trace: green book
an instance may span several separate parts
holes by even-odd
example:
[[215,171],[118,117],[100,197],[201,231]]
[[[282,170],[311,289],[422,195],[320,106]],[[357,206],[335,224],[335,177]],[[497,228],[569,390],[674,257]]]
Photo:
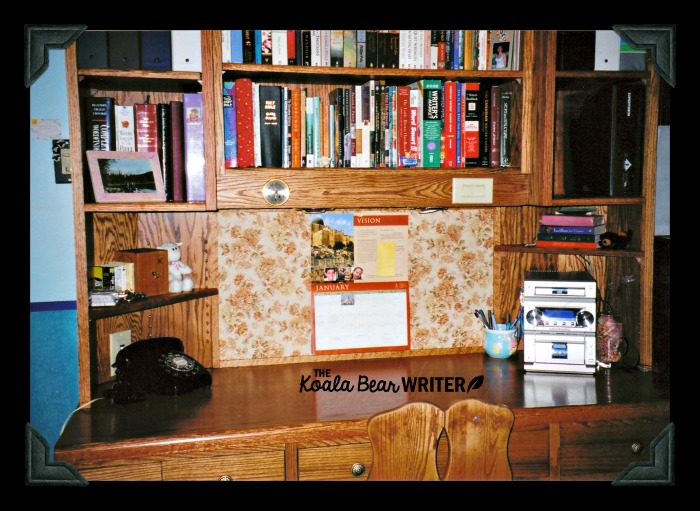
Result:
[[435,79],[423,79],[411,85],[412,88],[416,88],[422,93],[423,99],[423,167],[428,168],[440,168],[441,141],[442,121],[441,122],[442,88],[441,80]]

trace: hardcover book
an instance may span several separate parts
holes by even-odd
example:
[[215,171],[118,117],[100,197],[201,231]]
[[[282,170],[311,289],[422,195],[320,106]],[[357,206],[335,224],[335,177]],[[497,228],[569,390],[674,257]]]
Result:
[[366,67],[373,68],[378,67],[378,30],[366,30]]
[[479,167],[489,167],[491,158],[490,154],[491,150],[491,92],[490,87],[487,85],[480,90],[481,103],[479,133],[480,138],[479,151]]
[[115,105],[116,150],[126,152],[132,152],[136,150],[134,108],[133,105]]
[[250,64],[255,64],[255,43],[254,30],[242,30],[243,54],[243,63]]
[[236,102],[236,118],[238,138],[238,166],[242,168],[255,167],[254,140],[253,99],[252,80],[248,78],[240,78],[235,80]]
[[260,39],[261,49],[261,64],[272,64],[272,47],[273,43],[272,38],[272,30],[260,30],[260,34],[261,40]]
[[204,147],[204,130],[202,100],[202,95],[195,93],[183,93],[183,99],[185,158],[185,177],[187,202],[204,202],[206,198],[205,193],[205,170]]
[[331,165],[334,167],[344,167],[344,148],[343,144],[344,128],[344,123],[343,112],[344,108],[343,104],[344,98],[342,88],[339,87],[334,89],[329,93],[328,98],[329,105],[334,105],[334,160]]
[[287,33],[287,65],[297,65],[297,46],[296,37],[298,30],[293,30],[291,29],[286,31]]
[[108,68],[108,56],[107,35],[107,31],[93,31],[85,30],[78,38],[76,42],[77,62],[78,68]]
[[243,46],[243,30],[230,30],[231,52],[230,63],[244,63]]
[[186,199],[185,191],[184,162],[184,129],[183,102],[176,100],[170,101],[171,142],[170,146],[171,152],[170,158],[172,163],[172,187],[173,201],[178,202],[184,202]]
[[596,235],[603,234],[606,230],[606,226],[603,224],[593,226],[572,226],[550,225],[540,225],[539,229],[539,233],[548,233],[573,234]]
[[396,91],[397,95],[397,154],[399,167],[414,167],[418,164],[411,148],[411,124],[410,87],[406,85],[397,87]]
[[410,149],[411,153],[410,157],[406,162],[407,164],[415,159],[415,167],[422,167],[422,149],[423,145],[422,122],[422,96],[417,89],[412,89],[409,85],[410,91]]
[[501,133],[500,140],[500,167],[509,167],[511,164],[511,143],[510,139],[511,135],[512,101],[512,91],[504,85],[501,94],[501,125],[500,129]]
[[158,148],[158,132],[157,109],[157,105],[152,103],[138,103],[134,105],[134,113],[136,126],[135,130],[136,136],[136,150],[139,152],[157,152]]
[[456,167],[456,132],[457,128],[456,107],[456,82],[452,81],[444,81],[444,124],[443,129],[444,133],[445,155],[443,164],[441,166],[447,168],[452,168]]
[[301,89],[291,89],[291,164],[292,168],[301,168],[301,126],[302,122],[301,107]]
[[253,96],[253,123],[254,153],[255,167],[259,167],[262,166],[261,144],[260,131],[260,114],[259,91],[259,83],[253,82],[252,86]]
[[223,81],[223,113],[224,135],[225,168],[234,168],[238,167],[238,141],[236,113],[236,98],[235,83],[232,81]]
[[140,69],[140,31],[135,31],[117,30],[115,31],[108,31],[108,42],[109,68],[113,69],[128,70]]
[[261,150],[261,163],[262,167],[271,168],[280,168],[283,166],[282,149],[282,87],[277,85],[265,85],[261,84],[259,87],[259,104],[260,126]]
[[187,71],[202,72],[201,42],[201,32],[198,30],[172,30],[171,35],[172,65],[172,71]]
[[171,35],[170,31],[141,31],[140,35],[141,43],[141,69],[149,70],[170,71],[172,66],[171,53]]
[[91,150],[114,151],[116,147],[115,120],[114,119],[114,98],[108,97],[88,97],[85,104],[86,118],[85,126],[86,128],[86,147]]
[[272,58],[271,63],[274,65],[288,65],[287,42],[288,41],[287,30],[271,30],[271,44]]
[[463,166],[468,167],[479,166],[480,147],[481,139],[480,133],[481,111],[481,103],[480,86],[479,82],[466,82],[464,85],[464,126],[462,134],[462,152]]
[[366,30],[357,30],[357,50],[357,68],[364,68],[368,67],[367,65],[366,42]]
[[571,241],[593,243],[598,243],[600,240],[600,234],[580,234],[558,233],[544,233],[540,232],[537,236],[537,240],[558,241]]
[[172,139],[171,132],[170,105],[166,103],[158,103],[157,108],[157,150],[161,166],[161,170],[166,201],[173,202],[173,171],[171,157],[171,147]]
[[356,30],[343,30],[343,67],[357,67],[356,48],[357,41],[356,38]]
[[603,225],[605,222],[605,215],[577,215],[555,214],[543,214],[540,221],[541,225],[558,226],[594,226]]

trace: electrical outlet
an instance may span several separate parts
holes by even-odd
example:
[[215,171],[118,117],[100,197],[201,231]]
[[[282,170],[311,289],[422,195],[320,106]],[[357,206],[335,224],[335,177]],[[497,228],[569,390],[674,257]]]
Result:
[[115,371],[114,367],[111,367],[116,361],[117,353],[123,348],[131,343],[131,330],[126,330],[110,334],[110,371],[111,376],[115,376]]

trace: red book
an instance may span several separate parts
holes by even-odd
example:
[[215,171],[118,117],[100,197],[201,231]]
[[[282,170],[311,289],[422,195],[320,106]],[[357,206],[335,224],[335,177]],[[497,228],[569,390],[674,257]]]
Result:
[[490,154],[489,167],[501,167],[501,85],[491,85],[490,106]]
[[238,164],[239,168],[255,167],[254,140],[254,130],[253,87],[252,80],[248,78],[240,78],[235,81],[236,99],[236,118],[238,137]]
[[537,239],[535,243],[535,247],[560,248],[568,248],[591,249],[596,249],[600,247],[597,242],[564,241],[554,240],[541,240]]
[[455,168],[457,164],[456,161],[456,132],[457,128],[456,107],[456,89],[457,83],[453,81],[444,81],[444,122],[445,158],[442,167],[447,168]]
[[184,93],[183,98],[184,121],[185,163],[184,167],[185,173],[186,198],[187,202],[204,202],[206,198],[204,146],[204,133],[202,95],[197,93]]
[[136,152],[158,152],[158,135],[157,112],[157,106],[154,102],[153,104],[135,104],[134,109],[136,136]]
[[397,121],[398,125],[397,134],[397,141],[398,167],[415,166],[412,161],[411,138],[411,116],[410,93],[410,86],[397,86]]
[[478,82],[466,82],[464,93],[464,124],[462,134],[462,152],[463,166],[466,167],[478,166],[480,150],[479,146],[480,140],[480,131],[479,124],[481,120],[481,98]]
[[296,30],[287,30],[287,53],[288,65],[298,65],[297,61],[296,50]]
[[605,215],[568,215],[546,214],[542,215],[540,223],[543,225],[568,226],[590,226],[603,225],[605,222]]
[[172,139],[170,146],[171,152],[172,174],[172,187],[173,201],[178,202],[185,202],[185,191],[184,164],[184,137],[183,105],[182,101],[170,101],[170,108],[171,136]]
[[291,89],[291,168],[299,168],[302,166],[301,159],[301,121],[302,117],[301,98],[301,89]]

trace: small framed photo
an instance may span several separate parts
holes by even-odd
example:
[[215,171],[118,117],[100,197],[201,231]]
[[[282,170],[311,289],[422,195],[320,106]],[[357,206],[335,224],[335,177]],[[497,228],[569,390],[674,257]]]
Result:
[[165,202],[165,194],[163,181],[158,154],[154,152],[87,151],[87,155],[96,203],[147,202]]

